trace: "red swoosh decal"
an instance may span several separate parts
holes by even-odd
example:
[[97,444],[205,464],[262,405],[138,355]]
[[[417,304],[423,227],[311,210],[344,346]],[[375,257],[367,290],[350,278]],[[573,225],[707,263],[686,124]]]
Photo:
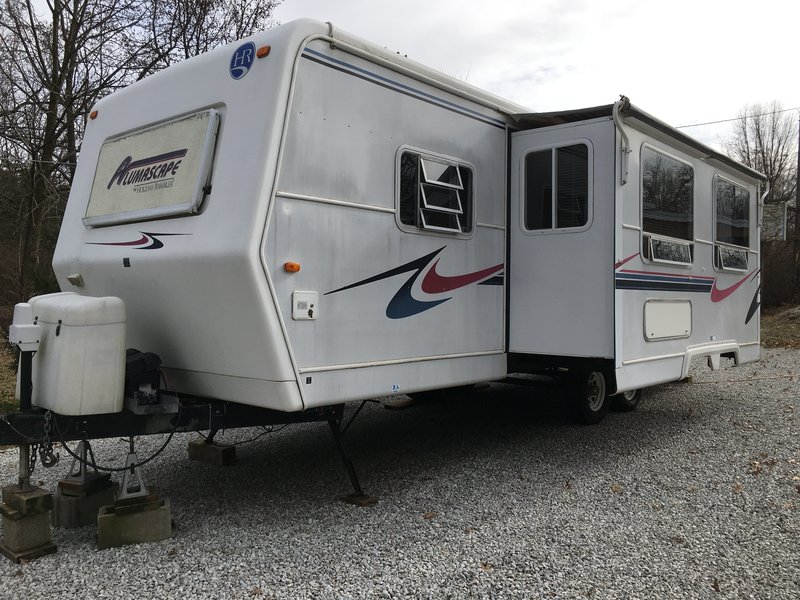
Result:
[[614,266],[615,270],[619,268],[631,260],[635,257],[639,255],[639,252],[637,252],[624,259],[617,262]]
[[441,276],[435,271],[439,260],[437,259],[425,276],[421,284],[421,288],[423,292],[433,294],[447,292],[470,284],[486,278],[503,269],[504,265],[502,263],[476,272],[457,276]]
[[751,277],[756,272],[754,271],[749,273],[742,279],[736,283],[726,288],[722,289],[717,287],[717,281],[715,280],[711,290],[710,300],[714,303],[721,302],[733,293]]
[[153,241],[142,233],[142,237],[138,240],[127,242],[120,242],[98,243],[89,243],[87,244],[94,245],[119,246],[134,246],[144,244]]

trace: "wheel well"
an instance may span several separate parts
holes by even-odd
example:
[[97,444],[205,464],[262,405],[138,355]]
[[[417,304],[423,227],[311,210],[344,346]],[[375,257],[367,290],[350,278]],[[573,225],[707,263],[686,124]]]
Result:
[[612,359],[588,357],[547,356],[528,354],[509,354],[508,361],[508,373],[524,373],[553,376],[560,379],[560,375],[567,377],[571,371],[580,370],[599,370],[604,374],[609,395],[615,394],[617,389],[614,364]]

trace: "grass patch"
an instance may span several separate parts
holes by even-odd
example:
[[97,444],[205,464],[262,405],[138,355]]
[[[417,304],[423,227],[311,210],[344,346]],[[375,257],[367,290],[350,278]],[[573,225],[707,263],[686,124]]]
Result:
[[4,337],[0,341],[0,415],[9,413],[15,411],[18,407],[18,403],[15,398],[16,380],[16,361],[14,352]]
[[782,307],[764,312],[761,317],[761,330],[762,346],[769,347],[800,348],[800,306],[792,306],[790,307]]

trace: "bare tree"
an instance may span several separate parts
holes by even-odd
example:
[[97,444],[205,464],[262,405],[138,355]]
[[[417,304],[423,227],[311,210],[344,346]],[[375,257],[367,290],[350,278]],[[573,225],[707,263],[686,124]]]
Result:
[[[50,258],[82,139],[86,116],[98,99],[119,88],[171,64],[271,25],[271,13],[280,0],[170,0],[45,0],[43,15],[36,12],[33,0],[0,0],[0,113],[0,174],[4,183],[0,192],[0,214],[13,216],[13,236],[18,240],[15,268],[6,270],[1,290],[12,289],[13,301],[53,286]],[[7,251],[7,235],[0,257]]]
[[142,48],[138,56],[136,79],[140,79],[156,70],[162,69],[174,63],[205,52],[219,45],[229,43],[273,25],[272,13],[281,0],[176,0],[149,0],[150,8],[140,26],[131,30],[130,35],[133,44]]
[[785,248],[774,248],[764,254],[765,257],[787,255],[791,257],[781,279],[792,281],[792,286],[783,285],[786,300],[791,299],[786,292],[790,292],[795,300],[800,299],[800,221],[797,217],[798,137],[797,113],[784,110],[779,101],[766,104],[745,105],[736,121],[733,134],[723,145],[729,155],[764,174],[768,179],[770,190],[764,202],[785,205],[794,199],[795,205],[788,219],[794,226],[787,225],[787,234],[791,236],[793,242]]
[[765,202],[785,202],[795,198],[797,183],[797,133],[795,115],[791,112],[784,111],[780,103],[774,101],[768,104],[760,104],[746,105],[740,112],[738,119],[734,124],[734,130],[730,138],[723,142],[724,149],[732,157],[766,175],[770,185],[770,192]]

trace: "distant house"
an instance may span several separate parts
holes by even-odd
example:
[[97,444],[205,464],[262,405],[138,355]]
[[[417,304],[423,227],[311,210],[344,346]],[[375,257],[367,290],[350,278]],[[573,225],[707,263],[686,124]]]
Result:
[[791,201],[767,204],[765,204],[763,211],[763,220],[761,234],[762,241],[775,241],[786,240],[790,238],[793,227],[796,200]]

